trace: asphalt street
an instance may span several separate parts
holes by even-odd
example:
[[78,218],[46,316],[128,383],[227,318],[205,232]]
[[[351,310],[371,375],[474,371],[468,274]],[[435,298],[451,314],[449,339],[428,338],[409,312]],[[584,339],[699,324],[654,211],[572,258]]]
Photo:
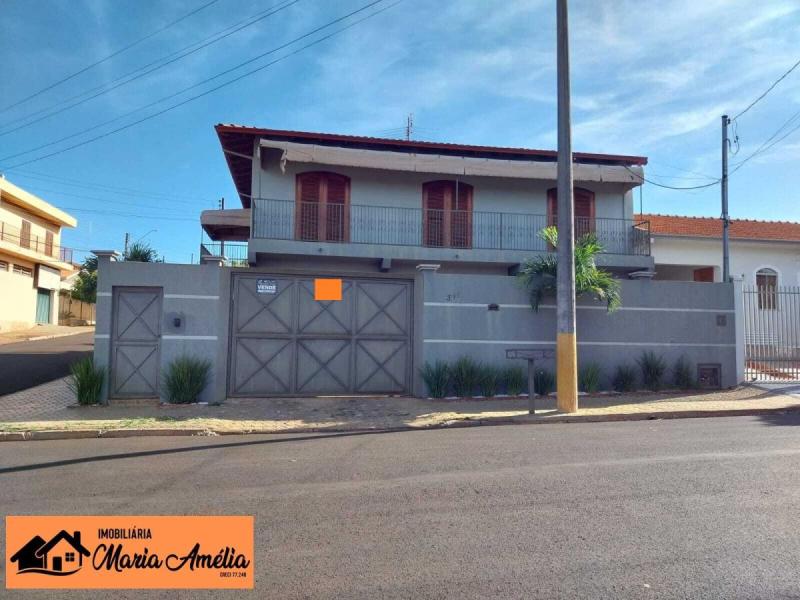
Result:
[[800,414],[778,416],[472,428],[395,433],[201,438],[148,438],[0,443],[0,511],[6,514],[255,514],[256,580],[253,592],[174,591],[4,592],[7,598],[535,598],[800,598]]
[[93,348],[93,332],[43,340],[20,342],[0,345],[0,395],[11,393],[66,376],[69,372],[69,365],[92,352]]

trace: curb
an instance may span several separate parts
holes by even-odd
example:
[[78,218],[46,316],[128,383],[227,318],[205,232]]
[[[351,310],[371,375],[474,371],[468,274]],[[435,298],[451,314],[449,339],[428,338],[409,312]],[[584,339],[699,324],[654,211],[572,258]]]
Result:
[[767,409],[737,409],[713,411],[709,410],[679,411],[621,414],[545,417],[528,416],[496,419],[463,419],[422,426],[367,427],[293,428],[276,431],[187,429],[172,428],[156,429],[114,429],[52,430],[17,432],[0,432],[0,442],[114,438],[179,436],[204,436],[208,437],[242,435],[268,435],[326,433],[375,433],[431,430],[488,426],[560,424],[569,423],[591,423],[654,420],[746,416],[754,416],[800,412],[800,404],[792,406]]
[[86,333],[94,333],[91,331],[79,331],[77,332],[73,332],[57,334],[37,336],[6,341],[0,342],[0,345],[4,345],[11,344],[45,340],[54,339],[71,336],[78,335]]

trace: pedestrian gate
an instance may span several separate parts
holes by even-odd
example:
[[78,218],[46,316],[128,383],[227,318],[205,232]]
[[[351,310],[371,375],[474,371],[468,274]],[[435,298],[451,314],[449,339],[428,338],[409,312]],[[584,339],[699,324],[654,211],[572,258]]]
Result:
[[230,396],[340,395],[345,394],[408,393],[411,384],[412,281],[346,278],[342,280],[342,301],[318,301],[314,299],[314,277],[245,273],[234,275],[232,290],[231,345],[228,388]]
[[745,339],[745,377],[747,381],[774,382],[800,381],[800,287],[783,287],[767,285],[743,286],[743,315]]
[[158,397],[159,356],[161,332],[162,304],[162,288],[132,287],[115,287],[113,293],[113,311],[111,349],[111,372],[110,389],[111,397],[117,398],[134,397]]

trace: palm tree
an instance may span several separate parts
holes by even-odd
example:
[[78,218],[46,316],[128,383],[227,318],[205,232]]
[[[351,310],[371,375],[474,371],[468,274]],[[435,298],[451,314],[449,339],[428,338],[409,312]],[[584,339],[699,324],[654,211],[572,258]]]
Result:
[[137,262],[145,262],[150,263],[155,262],[159,262],[157,251],[148,244],[144,242],[133,242],[123,256],[124,261]]
[[[610,273],[597,267],[595,261],[595,256],[604,250],[594,233],[589,233],[580,237],[575,243],[575,272],[576,296],[592,294],[599,300],[606,302],[608,311],[613,313],[621,304],[620,284]],[[529,290],[531,307],[537,312],[543,297],[547,294],[554,294],[556,290],[557,256],[554,252],[532,259],[526,260],[521,267],[518,276],[522,284]],[[558,235],[556,227],[550,226],[539,231],[539,237],[553,247],[557,247]]]

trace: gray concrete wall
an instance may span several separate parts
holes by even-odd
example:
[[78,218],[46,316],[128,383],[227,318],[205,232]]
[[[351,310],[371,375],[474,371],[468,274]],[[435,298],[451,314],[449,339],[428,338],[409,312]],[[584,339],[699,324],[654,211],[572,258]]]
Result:
[[[686,282],[638,281],[623,280],[622,285],[623,308],[608,314],[604,305],[585,297],[578,301],[577,324],[579,363],[595,362],[603,366],[605,387],[618,364],[632,364],[646,350],[652,350],[664,357],[670,368],[682,354],[692,363],[720,363],[722,368],[722,382],[725,387],[736,385],[736,342],[733,285]],[[554,298],[546,299],[537,313],[530,308],[527,294],[513,277],[493,276],[473,277],[426,272],[424,276],[423,352],[422,361],[454,360],[463,355],[500,366],[513,364],[505,358],[505,348],[554,348],[556,333]],[[489,303],[499,304],[500,311],[488,311]],[[551,362],[543,367],[554,371],[555,365]]]
[[[232,269],[209,265],[152,264],[131,262],[109,262],[101,260],[99,264],[97,310],[94,358],[96,365],[108,368],[110,359],[112,307],[112,295],[114,286],[135,286],[160,287],[163,291],[163,309],[160,356],[162,371],[175,358],[183,354],[209,359],[213,366],[210,382],[199,400],[204,401],[223,401],[226,395],[226,385],[230,284],[230,276]],[[180,314],[183,325],[177,329],[172,326],[170,316]],[[106,388],[104,398],[109,393]]]

